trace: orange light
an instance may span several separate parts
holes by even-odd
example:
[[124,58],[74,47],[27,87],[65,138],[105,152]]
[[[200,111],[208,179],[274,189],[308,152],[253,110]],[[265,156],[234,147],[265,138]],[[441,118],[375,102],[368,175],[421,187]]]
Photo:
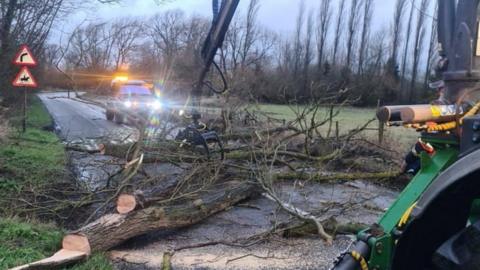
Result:
[[118,75],[120,76],[115,76],[114,79],[114,81],[124,82],[128,81],[129,77],[128,79],[128,76],[124,76]]

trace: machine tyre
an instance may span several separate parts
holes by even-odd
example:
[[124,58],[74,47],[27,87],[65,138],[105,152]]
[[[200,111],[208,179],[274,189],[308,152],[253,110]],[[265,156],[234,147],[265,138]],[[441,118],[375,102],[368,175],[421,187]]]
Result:
[[435,270],[458,270],[456,269],[475,270],[480,269],[480,222],[478,221],[470,225],[451,237],[439,247],[433,256],[433,264]]

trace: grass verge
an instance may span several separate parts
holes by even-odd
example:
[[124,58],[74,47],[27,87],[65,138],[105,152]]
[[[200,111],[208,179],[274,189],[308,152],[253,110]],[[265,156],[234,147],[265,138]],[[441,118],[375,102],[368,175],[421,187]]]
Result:
[[[7,139],[0,143],[0,269],[6,269],[50,256],[59,249],[63,233],[61,229],[52,224],[44,224],[34,221],[22,220],[16,216],[15,201],[8,198],[22,198],[22,194],[26,190],[32,191],[40,189],[41,186],[56,180],[65,178],[66,155],[62,144],[54,133],[44,130],[44,126],[51,126],[52,120],[40,100],[36,97],[31,97],[28,112],[27,129],[25,133],[18,132],[18,117],[12,117],[9,122],[14,124]],[[91,257],[87,262],[68,268],[78,270],[111,269],[111,265],[102,253]],[[17,111],[12,115],[19,115]]]

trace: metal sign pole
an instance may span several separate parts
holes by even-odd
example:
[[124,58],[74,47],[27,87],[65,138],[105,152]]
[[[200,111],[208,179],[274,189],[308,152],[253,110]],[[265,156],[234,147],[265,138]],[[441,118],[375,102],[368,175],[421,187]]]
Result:
[[21,69],[17,75],[12,83],[14,87],[23,87],[24,94],[22,128],[22,132],[25,133],[27,124],[27,96],[28,87],[37,87],[37,83],[28,69],[27,66],[33,67],[37,65],[37,61],[36,61],[27,45],[22,45],[16,55],[13,61],[13,64],[20,67]]
[[23,111],[22,128],[22,132],[24,133],[26,132],[26,128],[27,112],[27,87],[24,87],[24,96]]

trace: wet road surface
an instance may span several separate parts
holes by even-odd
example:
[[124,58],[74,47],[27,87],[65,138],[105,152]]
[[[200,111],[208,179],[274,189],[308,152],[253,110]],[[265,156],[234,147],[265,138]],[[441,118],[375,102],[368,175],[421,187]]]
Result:
[[[57,132],[61,138],[67,141],[86,139],[95,139],[103,137],[126,137],[130,134],[135,133],[134,129],[124,125],[119,125],[111,121],[106,120],[105,115],[105,110],[98,106],[84,102],[78,99],[68,98],[67,92],[53,92],[51,93],[40,93],[38,95],[55,121]],[[70,97],[74,97],[73,92]]]

